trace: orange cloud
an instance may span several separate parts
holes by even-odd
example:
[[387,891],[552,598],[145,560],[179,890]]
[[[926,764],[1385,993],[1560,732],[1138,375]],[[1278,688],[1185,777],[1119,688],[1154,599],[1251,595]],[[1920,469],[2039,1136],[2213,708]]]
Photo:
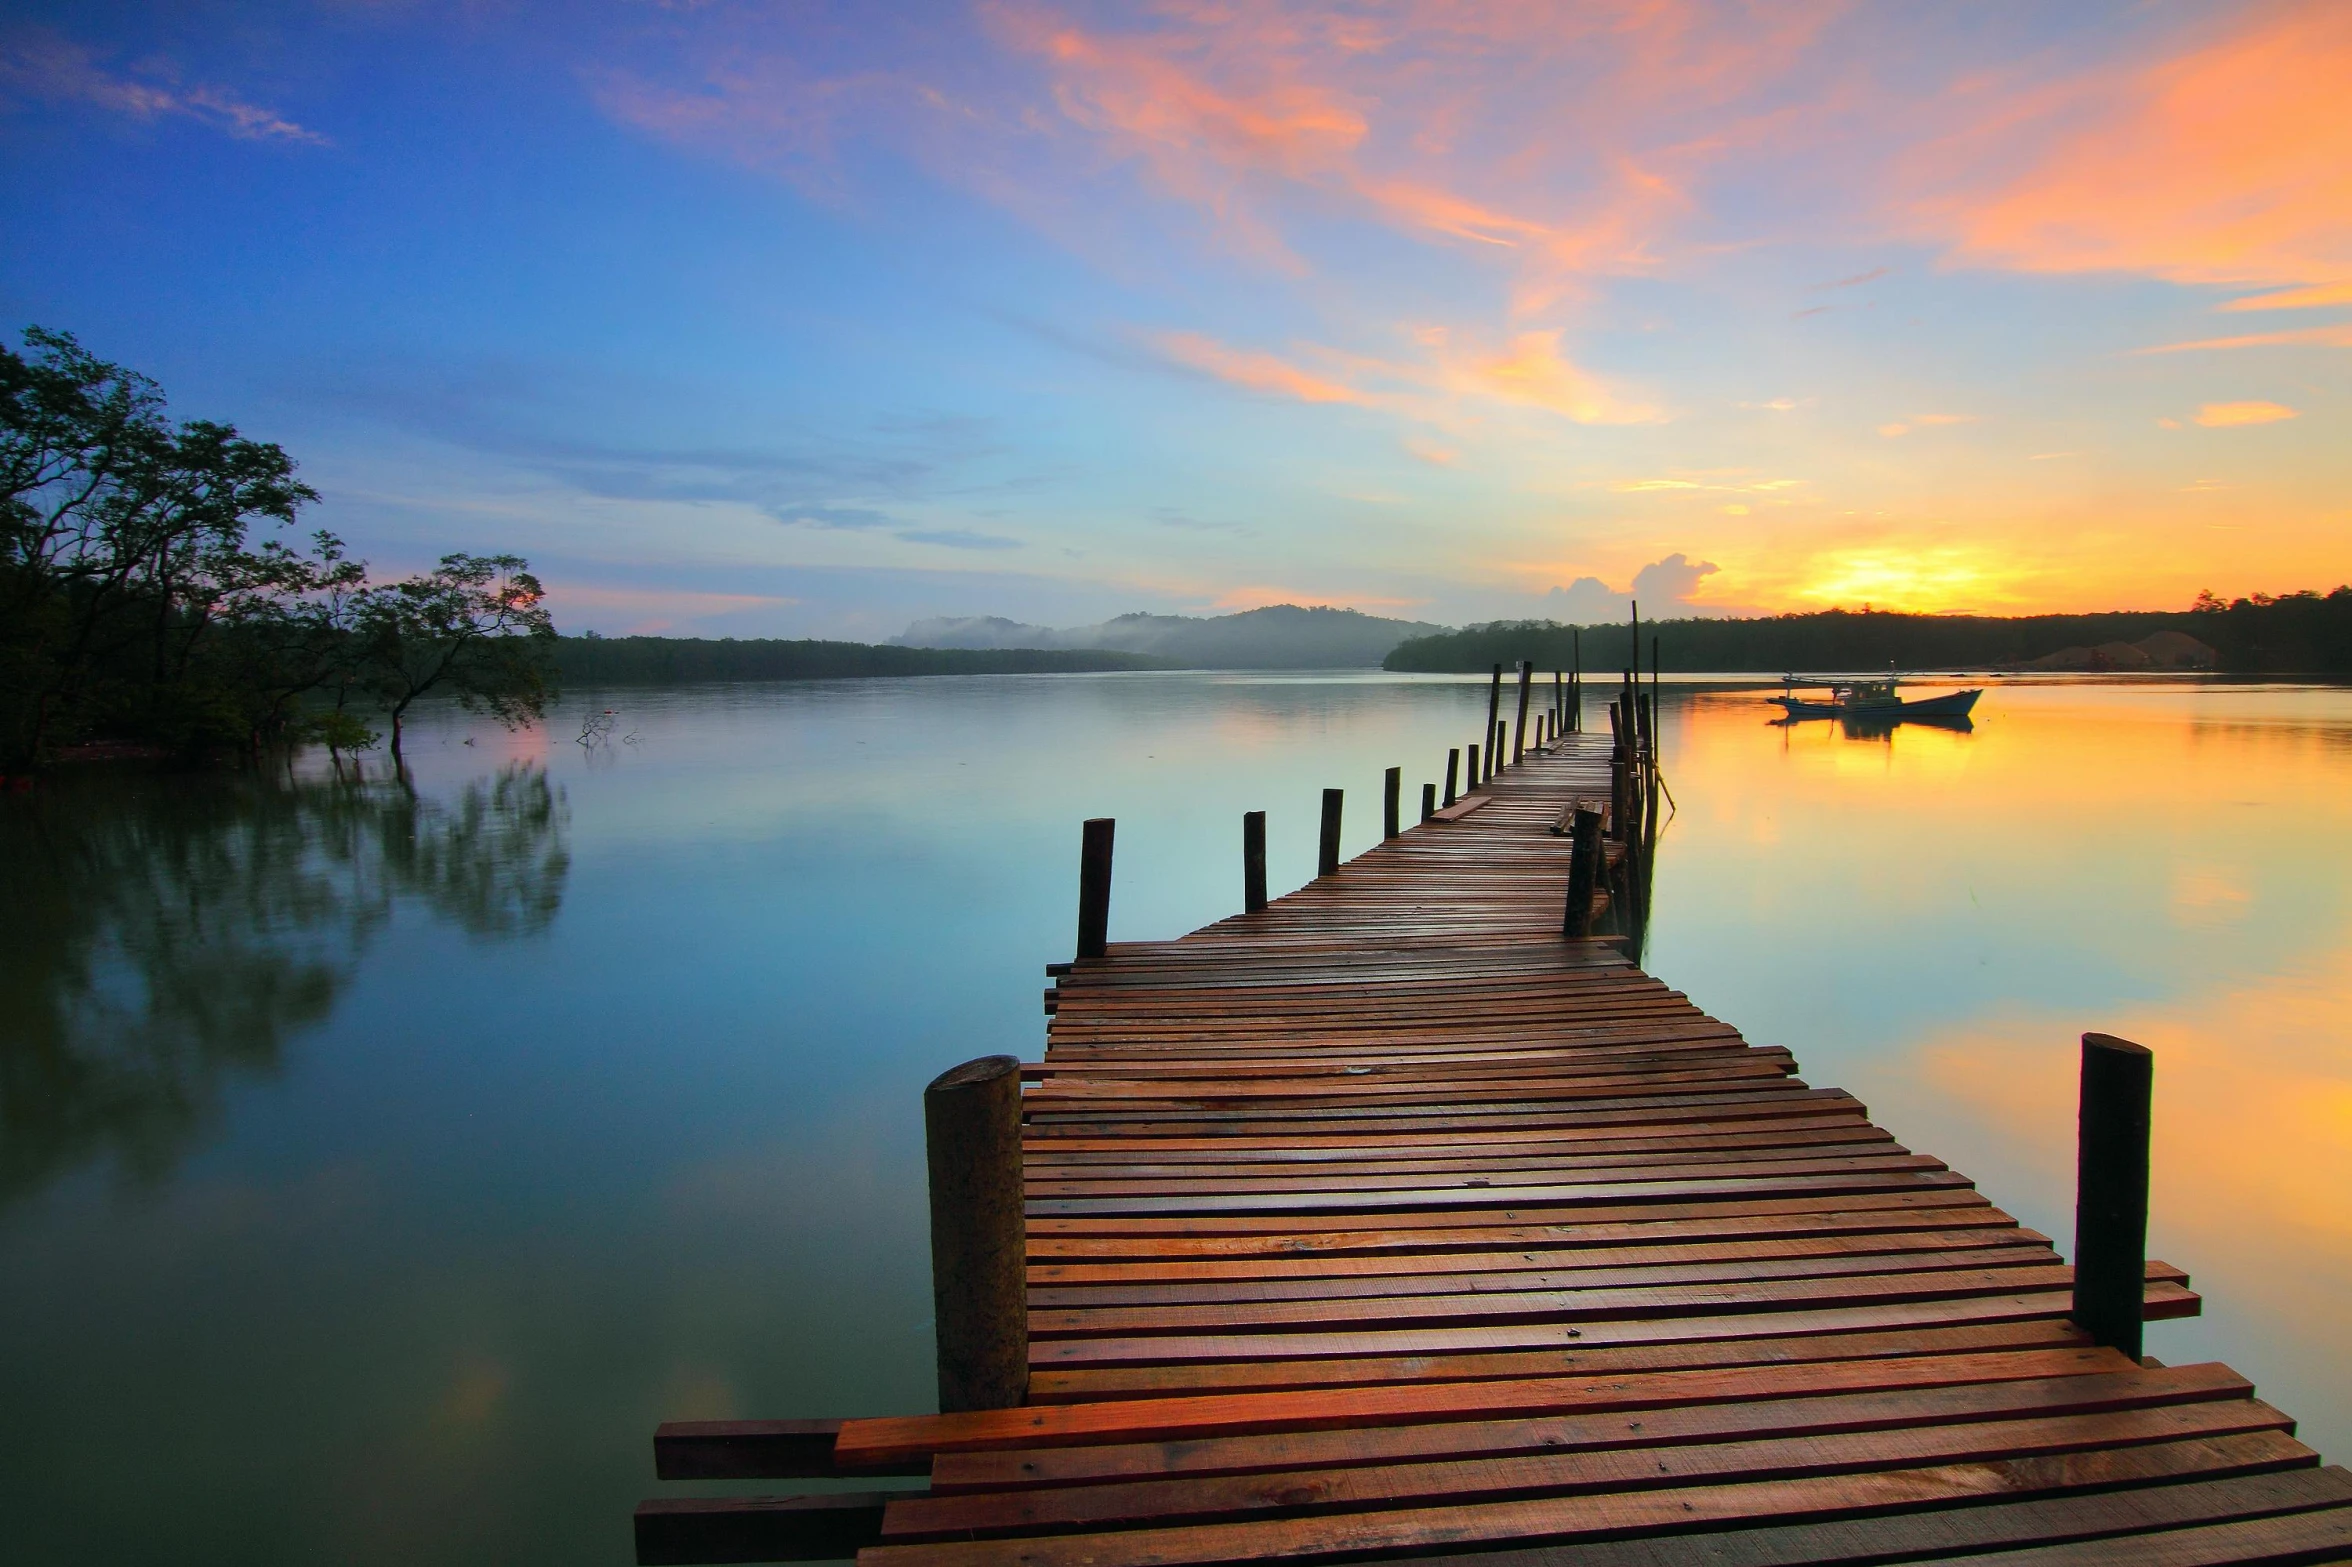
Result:
[[2211,428],[2224,428],[2264,424],[2300,417],[2296,410],[2267,400],[2203,404],[2195,418],[2196,424]]
[[2352,7],[2335,0],[2307,0],[2258,11],[2249,26],[2160,64],[2089,77],[1994,134],[2018,134],[2029,147],[2051,146],[2019,177],[1962,203],[1955,213],[1961,257],[2036,272],[2128,271],[2191,283],[2338,283],[2352,277],[2352,114],[2345,113],[2345,84],[2352,81]]
[[1560,355],[1558,332],[1524,332],[1514,338],[1506,352],[1466,360],[1452,373],[1457,383],[1488,397],[1540,408],[1582,424],[1616,424],[1649,422],[1661,417],[1655,408],[1620,402],[1593,377]]
[[[1314,403],[1343,403],[1380,408],[1425,422],[1448,423],[1453,402],[1478,400],[1530,407],[1582,424],[1644,423],[1662,417],[1655,408],[1622,400],[1598,378],[1572,363],[1559,351],[1559,332],[1522,332],[1500,351],[1460,348],[1451,335],[1421,331],[1414,336],[1431,357],[1419,362],[1394,361],[1318,348],[1313,353],[1329,370],[1323,374],[1269,353],[1231,347],[1197,332],[1163,333],[1151,340],[1162,353],[1179,364],[1252,391]],[[1427,461],[1451,461],[1450,449],[1444,460],[1416,450]]]
[[1252,391],[1291,398],[1310,403],[1346,403],[1370,405],[1377,399],[1341,382],[1316,375],[1271,354],[1230,348],[1196,332],[1161,333],[1154,341],[1165,355],[1182,365]]
[[2155,346],[2135,351],[2141,354],[2155,354],[2202,350],[2222,350],[2247,347],[2301,345],[2352,347],[2352,324],[2347,324],[2198,340]]
[[2225,312],[2297,309],[2352,304],[2352,281],[2279,291],[2227,301],[2216,308]]

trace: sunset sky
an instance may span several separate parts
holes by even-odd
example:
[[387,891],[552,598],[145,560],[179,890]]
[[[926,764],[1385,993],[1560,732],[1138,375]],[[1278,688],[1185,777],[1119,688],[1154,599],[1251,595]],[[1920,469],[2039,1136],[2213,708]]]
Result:
[[1442,621],[1610,617],[1638,584],[1645,615],[1844,606],[1991,612],[2185,606],[2196,592],[2286,591],[2352,579],[2352,4],[1822,3],[907,5],[324,0],[287,5],[11,6],[0,26],[0,326],[51,325],[161,379],[181,415],[220,417],[288,446],[325,497],[315,516],[386,570],[461,548],[518,550],[546,577],[564,630],[884,637],[921,615],[994,613],[1067,625],[1135,609],[1203,613],[1294,600]]

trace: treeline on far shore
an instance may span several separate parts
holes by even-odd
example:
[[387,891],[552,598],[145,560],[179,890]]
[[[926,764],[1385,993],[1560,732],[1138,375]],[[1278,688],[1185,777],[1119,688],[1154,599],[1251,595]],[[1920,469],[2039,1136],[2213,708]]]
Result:
[[[1815,672],[1902,669],[1982,669],[2025,665],[2062,649],[2137,642],[2158,632],[2179,632],[2213,647],[2220,671],[2243,674],[2352,674],[2352,585],[2326,594],[2311,592],[2223,601],[2204,594],[2192,610],[2011,617],[1909,614],[1839,610],[1746,619],[1684,619],[1642,624],[1641,666],[1649,668],[1653,635],[1662,668],[1682,672]],[[1630,624],[1575,628],[1547,621],[1499,622],[1406,641],[1389,654],[1383,666],[1392,671],[1447,673],[1481,671],[1527,659],[1541,669],[1619,670],[1631,666]]]
[[997,649],[935,649],[821,640],[668,638],[649,636],[605,637],[591,634],[557,639],[556,662],[561,679],[569,685],[654,684],[703,681],[939,675],[1075,673],[1176,668],[1165,659],[1107,650]]

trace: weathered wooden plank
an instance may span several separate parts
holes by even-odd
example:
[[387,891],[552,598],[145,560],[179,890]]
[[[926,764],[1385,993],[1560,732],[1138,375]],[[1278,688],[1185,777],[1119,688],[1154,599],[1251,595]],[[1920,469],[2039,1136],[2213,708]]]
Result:
[[873,1547],[859,1554],[861,1567],[1188,1567],[1266,1560],[1311,1561],[1362,1555],[1422,1553],[1462,1546],[1661,1533],[1755,1521],[1836,1517],[2149,1483],[2193,1476],[2208,1479],[2317,1465],[2315,1453],[2271,1429],[2218,1438],[1812,1478],[1550,1496],[1447,1507],[1402,1507],[1330,1517],[1282,1518],[1084,1534]]

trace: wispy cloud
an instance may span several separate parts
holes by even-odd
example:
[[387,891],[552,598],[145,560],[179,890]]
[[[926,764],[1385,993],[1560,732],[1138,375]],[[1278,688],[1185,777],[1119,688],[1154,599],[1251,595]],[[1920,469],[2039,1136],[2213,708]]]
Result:
[[2134,351],[2140,354],[2163,354],[2207,350],[2224,350],[2255,347],[2300,345],[2352,347],[2352,323],[2196,340],[2153,346]]
[[136,75],[107,70],[92,51],[54,31],[29,27],[0,38],[0,91],[13,91],[46,103],[78,102],[131,119],[146,121],[173,118],[192,120],[237,139],[328,146],[328,138],[271,109],[253,103],[225,88],[208,84],[183,85],[173,80],[164,64],[149,61]]
[[1269,353],[1232,348],[1196,332],[1162,333],[1152,340],[1163,354],[1173,362],[1250,391],[1312,403],[1375,404],[1381,399],[1340,381],[1314,373]]
[[1236,348],[1196,332],[1171,332],[1150,340],[1169,361],[1255,393],[1315,404],[1348,404],[1376,408],[1421,422],[1445,423],[1457,404],[1479,402],[1533,408],[1579,424],[1649,423],[1663,416],[1655,407],[1627,398],[1562,354],[1559,332],[1521,332],[1500,345],[1480,346],[1449,333],[1420,333],[1418,358],[1377,358],[1310,346],[1314,366],[1267,352]]
[[2227,428],[2272,423],[2299,417],[2298,410],[2273,402],[2256,400],[2205,404],[2200,407],[2193,422],[2209,428]]
[[2215,308],[2225,312],[2238,312],[2301,309],[2352,304],[2352,281],[2340,282],[2289,289],[2226,301]]

